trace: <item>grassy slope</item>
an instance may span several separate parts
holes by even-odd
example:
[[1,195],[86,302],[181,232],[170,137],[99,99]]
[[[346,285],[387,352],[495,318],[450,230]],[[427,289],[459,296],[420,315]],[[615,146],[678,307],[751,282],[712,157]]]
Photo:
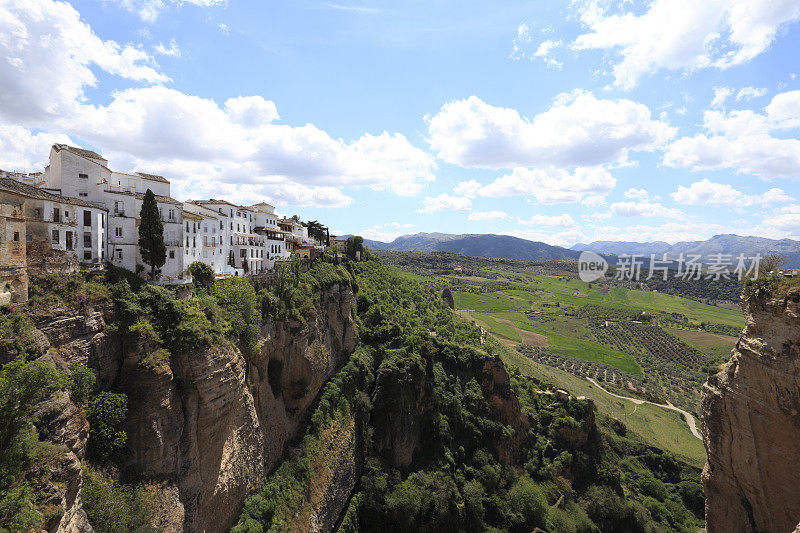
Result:
[[631,402],[614,398],[599,390],[587,381],[555,368],[540,365],[511,350],[506,350],[502,356],[504,363],[511,368],[517,369],[523,374],[552,383],[569,391],[574,395],[585,396],[593,400],[599,412],[622,421],[633,432],[640,436],[646,443],[671,452],[682,458],[689,464],[702,467],[705,461],[705,451],[702,442],[692,435],[681,415],[676,412],[650,405],[635,405]]
[[730,353],[736,344],[739,338],[714,334],[702,331],[688,330],[673,328],[666,328],[666,331],[676,336],[699,351],[709,356],[717,357],[730,356]]

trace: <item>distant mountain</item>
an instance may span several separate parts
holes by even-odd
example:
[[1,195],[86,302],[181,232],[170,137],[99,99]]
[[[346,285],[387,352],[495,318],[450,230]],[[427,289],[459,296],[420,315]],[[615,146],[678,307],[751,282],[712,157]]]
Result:
[[478,257],[492,257],[513,259],[536,260],[577,259],[579,252],[565,248],[505,235],[487,234],[461,234],[429,233],[418,233],[399,237],[389,243],[365,240],[363,244],[375,250],[404,251],[443,251]]
[[588,244],[580,243],[573,246],[572,250],[587,250],[609,254],[632,254],[645,255],[666,253],[672,258],[678,257],[681,252],[685,255],[696,254],[706,257],[717,253],[734,255],[743,254],[751,257],[758,253],[762,256],[772,253],[778,253],[789,257],[790,262],[787,266],[794,268],[800,268],[800,241],[785,239],[778,240],[760,237],[748,236],[740,236],[732,234],[721,234],[704,241],[684,241],[671,245],[662,241],[646,243],[618,241],[596,241]]
[[603,241],[595,241],[590,243],[579,243],[571,247],[570,250],[585,251],[591,251],[599,253],[612,254],[636,254],[641,255],[662,254],[668,250],[671,246],[670,244],[662,241],[650,242]]

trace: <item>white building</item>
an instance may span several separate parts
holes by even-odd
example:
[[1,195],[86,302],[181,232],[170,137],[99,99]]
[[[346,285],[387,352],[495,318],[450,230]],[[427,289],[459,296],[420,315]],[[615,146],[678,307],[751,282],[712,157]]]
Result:
[[288,258],[289,254],[286,248],[285,239],[285,235],[280,229],[278,225],[278,219],[273,206],[264,202],[250,206],[255,214],[255,222],[254,231],[263,238],[263,250],[262,268],[266,270],[270,270],[274,268],[275,262]]
[[170,182],[162,176],[138,172],[132,174],[110,170],[107,160],[96,152],[56,143],[51,148],[48,165],[43,173],[3,173],[0,179],[7,178],[40,194],[34,216],[49,223],[47,247],[57,251],[64,251],[86,265],[98,266],[105,260],[132,271],[149,271],[142,260],[138,244],[139,217],[146,190],[153,191],[164,228],[164,238],[167,249],[166,262],[160,270],[162,282],[181,283],[187,281],[186,270],[193,261],[201,261],[211,266],[218,276],[256,274],[273,270],[276,261],[287,259],[294,251],[307,258],[313,252],[315,243],[297,217],[290,219],[279,219],[273,206],[264,202],[250,206],[238,206],[224,200],[215,199],[180,202],[171,197]]
[[229,265],[230,250],[228,233],[228,206],[233,205],[223,201],[207,200],[184,202],[184,217],[191,216],[193,221],[184,224],[184,246],[188,246],[184,253],[187,268],[195,259],[210,265],[218,276],[227,276],[235,273],[234,267]]
[[42,182],[36,185],[62,196],[83,199],[104,206],[109,212],[109,220],[106,246],[108,258],[113,264],[134,271],[145,266],[138,251],[138,233],[139,217],[144,193],[149,189],[154,193],[164,227],[164,234],[167,251],[166,261],[161,269],[162,279],[168,282],[180,282],[185,269],[181,247],[182,229],[182,204],[170,196],[170,183],[162,176],[143,173],[130,174],[109,170],[107,160],[95,152],[57,143],[51,148],[49,165],[45,169]]

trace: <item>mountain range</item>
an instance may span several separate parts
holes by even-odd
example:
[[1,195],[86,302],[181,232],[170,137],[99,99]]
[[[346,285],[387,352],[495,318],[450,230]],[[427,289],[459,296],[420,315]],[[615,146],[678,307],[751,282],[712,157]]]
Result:
[[697,254],[706,257],[716,253],[752,256],[756,254],[763,256],[770,253],[779,253],[790,258],[789,267],[800,268],[800,241],[785,239],[776,240],[761,237],[721,234],[704,241],[683,241],[673,244],[662,241],[646,242],[611,241],[596,241],[589,243],[579,243],[567,248],[505,235],[489,234],[469,234],[422,233],[399,236],[390,243],[365,239],[364,244],[374,250],[399,251],[446,251],[470,256],[533,260],[577,259],[581,251],[591,251],[612,256],[626,254],[647,256],[666,253],[674,259],[681,254]]

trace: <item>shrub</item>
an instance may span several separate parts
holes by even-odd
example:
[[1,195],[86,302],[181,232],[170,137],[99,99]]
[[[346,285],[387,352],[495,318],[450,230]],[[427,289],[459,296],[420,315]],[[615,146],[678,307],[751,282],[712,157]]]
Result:
[[90,423],[90,431],[88,443],[89,453],[97,460],[103,462],[121,459],[127,443],[127,436],[122,427],[127,414],[127,395],[109,392],[102,392],[90,400],[87,410],[87,416]]
[[513,521],[530,529],[531,528],[544,525],[544,520],[547,509],[547,501],[539,486],[528,477],[521,477],[510,489],[508,495],[510,509],[514,514]]
[[91,469],[87,469],[84,474],[82,490],[83,507],[94,530],[98,533],[125,533],[129,532],[144,533],[159,531],[151,525],[152,507],[153,503],[149,493],[142,485],[129,486],[116,483],[98,471]]
[[80,364],[74,364],[70,366],[71,373],[69,383],[70,397],[76,403],[81,404],[85,403],[95,388],[96,378],[93,371],[85,366]]
[[212,267],[205,263],[200,261],[194,261],[187,269],[191,275],[193,280],[193,283],[196,288],[200,288],[208,290],[211,289],[214,283],[215,277],[214,271]]

